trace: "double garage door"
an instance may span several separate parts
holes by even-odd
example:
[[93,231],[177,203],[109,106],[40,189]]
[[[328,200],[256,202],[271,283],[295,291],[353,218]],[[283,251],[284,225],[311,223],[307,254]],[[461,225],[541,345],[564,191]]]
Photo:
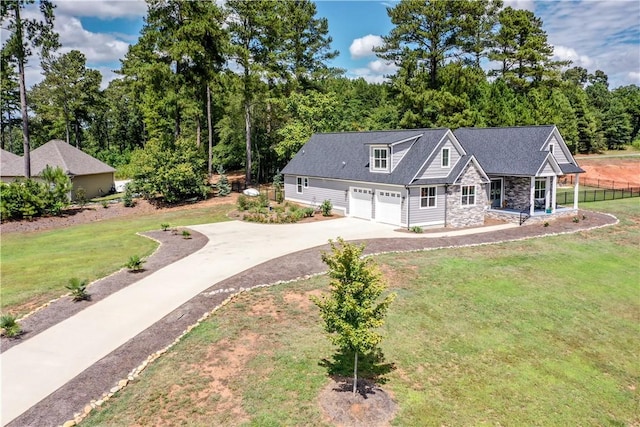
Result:
[[370,220],[374,218],[374,202],[375,204],[375,220],[378,222],[396,225],[400,225],[401,221],[401,193],[397,192],[382,190],[375,190],[375,197],[373,197],[374,191],[370,189],[352,187],[350,190],[350,200],[349,202],[350,216],[366,219]]

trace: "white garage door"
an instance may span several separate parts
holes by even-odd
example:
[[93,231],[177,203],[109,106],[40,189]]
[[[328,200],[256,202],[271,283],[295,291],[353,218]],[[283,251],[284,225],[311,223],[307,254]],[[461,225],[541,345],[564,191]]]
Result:
[[376,221],[396,225],[400,225],[401,221],[401,193],[399,192],[376,190]]
[[360,188],[352,187],[351,186],[350,191],[349,212],[350,216],[366,219],[372,219],[372,190]]

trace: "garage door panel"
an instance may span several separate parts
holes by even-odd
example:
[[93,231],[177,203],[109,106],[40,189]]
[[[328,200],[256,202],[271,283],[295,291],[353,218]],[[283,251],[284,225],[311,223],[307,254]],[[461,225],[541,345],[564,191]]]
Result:
[[350,216],[366,219],[372,219],[372,190],[368,189],[352,187],[350,190],[350,199],[349,206]]
[[401,221],[401,202],[402,200],[400,192],[381,190],[376,190],[376,221],[396,225],[400,225]]

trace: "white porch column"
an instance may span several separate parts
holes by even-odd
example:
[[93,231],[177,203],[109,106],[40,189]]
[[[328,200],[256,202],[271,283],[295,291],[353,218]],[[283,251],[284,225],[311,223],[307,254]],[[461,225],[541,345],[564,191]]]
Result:
[[573,209],[577,210],[578,208],[578,203],[579,183],[579,174],[575,173],[577,174],[574,174],[574,204]]
[[530,215],[532,216],[534,215],[535,201],[534,197],[535,193],[535,176],[532,176],[530,182]]
[[556,209],[557,189],[557,176],[554,175],[552,178],[551,197],[551,213],[555,213]]
[[551,191],[552,193],[551,182],[550,177],[545,177],[545,213],[550,207]]

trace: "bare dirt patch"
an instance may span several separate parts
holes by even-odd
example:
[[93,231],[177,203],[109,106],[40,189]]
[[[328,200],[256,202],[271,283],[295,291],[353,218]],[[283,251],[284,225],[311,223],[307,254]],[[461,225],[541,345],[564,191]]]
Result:
[[352,393],[353,380],[338,377],[331,380],[329,384],[324,388],[319,396],[319,403],[326,418],[334,425],[345,427],[378,427],[389,426],[391,421],[395,416],[397,406],[389,394],[373,383],[365,380],[359,380],[357,393]]
[[628,183],[632,186],[640,186],[640,157],[628,158],[589,157],[579,157],[577,160],[580,166],[586,173],[580,178],[586,178],[590,181],[595,180],[607,180],[623,183]]
[[302,294],[298,293],[290,292],[284,294],[283,298],[287,304],[296,306],[299,310],[306,310],[312,307],[313,303],[311,300],[311,297],[319,297],[322,295],[322,291],[318,290],[313,290]]

